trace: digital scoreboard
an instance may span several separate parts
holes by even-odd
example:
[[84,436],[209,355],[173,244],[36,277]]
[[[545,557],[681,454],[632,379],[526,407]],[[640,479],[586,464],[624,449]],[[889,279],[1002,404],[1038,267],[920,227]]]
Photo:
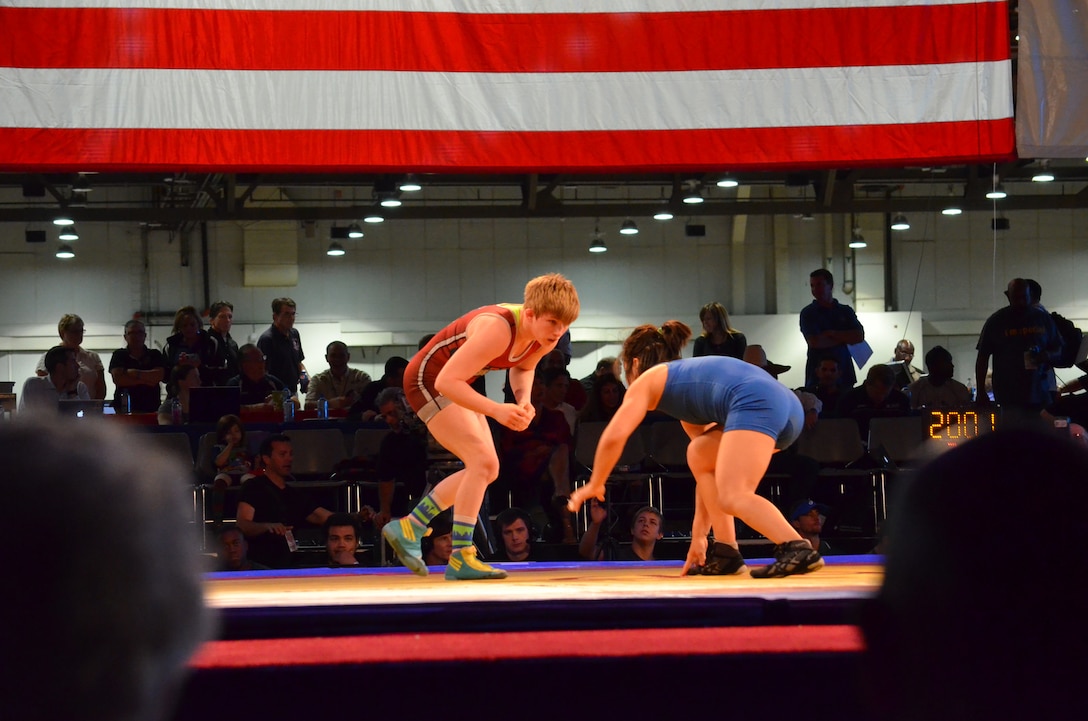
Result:
[[924,443],[945,448],[952,448],[981,435],[997,429],[1000,418],[1000,409],[996,407],[982,407],[967,406],[953,409],[924,409],[922,417]]

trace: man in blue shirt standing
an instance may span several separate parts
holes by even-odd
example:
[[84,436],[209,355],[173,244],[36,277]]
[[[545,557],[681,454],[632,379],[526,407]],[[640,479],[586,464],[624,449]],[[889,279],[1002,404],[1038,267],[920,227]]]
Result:
[[816,370],[821,358],[834,357],[838,362],[840,371],[839,384],[848,389],[856,384],[854,365],[848,346],[865,341],[864,329],[852,308],[841,304],[832,297],[834,285],[833,276],[828,270],[822,268],[810,272],[810,288],[814,301],[800,312],[800,328],[808,346],[804,383],[808,387],[817,385]]

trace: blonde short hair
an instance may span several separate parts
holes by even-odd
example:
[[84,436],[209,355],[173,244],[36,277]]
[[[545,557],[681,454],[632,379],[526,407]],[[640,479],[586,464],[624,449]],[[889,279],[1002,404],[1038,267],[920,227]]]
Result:
[[524,307],[532,310],[538,314],[550,314],[568,326],[576,320],[580,311],[580,301],[576,290],[571,282],[560,274],[546,274],[532,279],[526,285],[524,295]]
[[62,339],[64,333],[77,325],[84,325],[84,322],[80,316],[73,314],[65,314],[60,319],[58,323],[58,334]]

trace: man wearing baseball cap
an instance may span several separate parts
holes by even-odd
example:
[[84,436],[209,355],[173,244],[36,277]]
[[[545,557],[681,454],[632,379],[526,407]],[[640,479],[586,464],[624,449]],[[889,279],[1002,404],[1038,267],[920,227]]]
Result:
[[821,540],[820,535],[825,518],[831,510],[829,506],[808,499],[795,505],[788,517],[792,526],[796,529],[801,536],[811,544],[813,549],[819,551],[822,555],[831,552],[831,546],[825,541]]

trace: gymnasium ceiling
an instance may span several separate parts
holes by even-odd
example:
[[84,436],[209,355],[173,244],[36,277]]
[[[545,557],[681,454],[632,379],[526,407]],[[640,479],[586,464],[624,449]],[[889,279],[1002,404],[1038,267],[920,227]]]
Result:
[[[0,223],[47,223],[63,208],[79,222],[132,222],[173,225],[209,221],[244,221],[279,220],[360,222],[382,197],[398,194],[403,203],[399,208],[383,209],[386,219],[647,218],[667,206],[679,217],[930,212],[954,201],[965,210],[999,211],[1088,208],[1088,162],[1078,159],[1055,161],[1022,160],[994,165],[809,170],[794,172],[748,172],[729,174],[740,185],[730,189],[717,186],[725,173],[586,175],[415,175],[422,189],[413,193],[396,190],[405,176],[379,175],[177,173],[113,174],[0,174]],[[1009,195],[998,202],[986,198],[997,179]],[[694,190],[706,200],[698,205],[685,205],[680,199]],[[1055,176],[1052,182],[1032,182],[1043,169]]]

